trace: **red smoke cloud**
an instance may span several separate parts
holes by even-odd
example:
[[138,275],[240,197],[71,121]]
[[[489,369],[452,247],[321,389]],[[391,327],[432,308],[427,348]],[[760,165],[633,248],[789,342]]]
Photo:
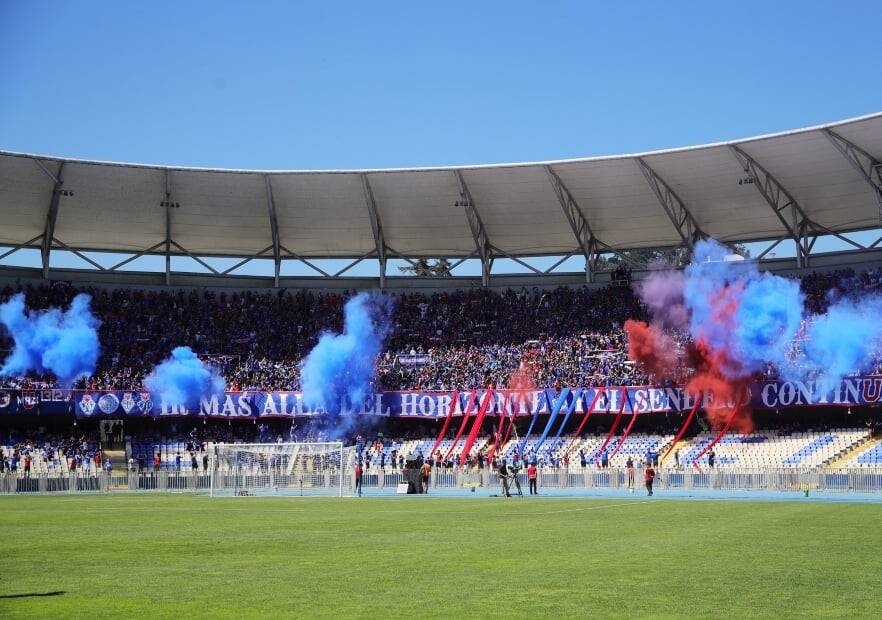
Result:
[[642,370],[660,379],[669,379],[673,377],[678,365],[677,354],[673,343],[670,338],[659,329],[643,322],[628,319],[623,326],[628,338],[628,355],[631,360],[637,363]]
[[533,391],[536,389],[531,370],[531,363],[527,356],[524,356],[518,369],[512,372],[508,380],[508,396],[512,412],[523,410],[529,412],[532,406],[531,400]]
[[[712,428],[719,429],[724,426],[752,381],[750,377],[731,379],[724,375],[720,368],[729,368],[734,364],[724,352],[712,352],[702,340],[688,347],[687,360],[694,373],[686,386],[687,392],[694,396],[700,393],[709,395],[706,402],[707,419]],[[733,429],[741,433],[751,433],[754,427],[749,402],[742,404],[732,425]]]
[[[709,422],[714,429],[722,428],[733,413],[734,409],[750,384],[752,379],[728,351],[709,346],[705,340],[699,338],[692,348],[691,356],[694,373],[686,388],[694,393],[700,391],[711,395],[706,407]],[[713,310],[712,317],[715,324],[714,329],[733,330],[736,326],[734,318],[740,304],[744,291],[743,283],[737,281],[722,288],[714,299],[710,300]],[[750,433],[754,427],[750,403],[747,402],[740,407],[731,427],[740,433]]]
[[535,387],[530,367],[531,362],[525,355],[517,370],[513,371],[509,377],[508,384],[510,390],[519,391],[533,390]]
[[[707,418],[712,428],[719,429],[725,425],[751,382],[752,376],[744,374],[733,356],[722,350],[711,347],[704,338],[700,338],[688,347],[684,355],[680,356],[671,338],[655,325],[649,325],[641,321],[627,320],[624,326],[628,339],[628,356],[644,371],[662,380],[674,379],[684,371],[690,376],[685,389],[693,396],[705,393]],[[740,302],[744,287],[737,283],[721,288],[710,302],[712,309],[712,325],[706,326],[711,330],[730,330],[735,328],[734,317]],[[749,433],[754,427],[749,402],[740,407],[732,428],[738,432]]]

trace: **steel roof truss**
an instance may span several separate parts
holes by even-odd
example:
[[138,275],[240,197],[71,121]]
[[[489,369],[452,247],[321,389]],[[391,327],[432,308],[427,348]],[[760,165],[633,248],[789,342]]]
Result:
[[797,247],[797,263],[799,267],[807,267],[809,263],[811,244],[808,237],[820,229],[808,218],[800,205],[780,182],[753,158],[740,148],[734,145],[730,145],[730,149],[745,172],[753,180],[753,184],[775,214]]
[[636,161],[647,182],[685,245],[691,251],[698,240],[707,237],[685,204],[663,178],[662,178],[646,163],[642,157],[637,157]]
[[492,247],[482,220],[477,210],[473,199],[460,171],[455,169],[454,174],[458,183],[460,198],[456,205],[464,208],[470,229],[476,245],[476,249],[482,263],[482,286],[488,286],[489,278],[492,267]]

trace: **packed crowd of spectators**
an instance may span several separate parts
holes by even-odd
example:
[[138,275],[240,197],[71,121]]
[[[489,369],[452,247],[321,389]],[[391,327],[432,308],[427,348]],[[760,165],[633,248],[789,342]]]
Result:
[[[433,389],[480,386],[492,381],[503,387],[514,369],[526,368],[537,385],[555,381],[593,383],[634,381],[637,376],[623,354],[625,339],[620,327],[626,318],[643,313],[629,287],[615,286],[602,289],[511,290],[501,294],[485,290],[395,295],[389,335],[378,363],[378,389]],[[305,291],[224,293],[187,291],[148,291],[127,289],[77,288],[62,284],[23,287],[29,309],[66,306],[76,293],[85,292],[92,296],[92,309],[101,322],[99,335],[102,351],[96,373],[75,387],[94,389],[137,389],[151,369],[177,346],[186,345],[220,368],[230,389],[294,390],[300,387],[300,363],[325,330],[341,331],[344,303],[355,291],[338,294]],[[33,387],[51,384],[51,377],[6,378],[6,387]],[[399,363],[399,354],[426,353],[424,364],[409,366]],[[4,301],[17,291],[7,287],[0,296]],[[2,348],[9,350],[13,344],[5,334]]]
[[[480,387],[489,383],[506,388],[514,374],[537,386],[556,384],[579,385],[646,384],[649,380],[627,358],[627,345],[622,326],[627,318],[645,319],[646,311],[626,282],[601,288],[511,289],[501,293],[487,290],[454,291],[431,294],[409,293],[395,294],[390,330],[377,364],[377,389],[443,389]],[[146,374],[176,346],[186,345],[220,368],[230,390],[295,390],[300,388],[300,364],[324,330],[341,331],[344,304],[354,291],[337,294],[307,291],[235,292],[79,288],[59,283],[23,287],[29,309],[66,306],[77,293],[86,292],[92,296],[92,309],[101,322],[100,339],[102,350],[96,373],[75,387],[94,389],[139,389]],[[882,271],[875,269],[856,274],[849,270],[808,274],[800,280],[810,311],[822,312],[831,301],[855,292],[882,291]],[[5,387],[31,387],[51,384],[52,377],[30,376],[4,379]],[[0,348],[8,351],[13,343],[4,333]],[[4,301],[18,291],[8,287],[0,295]]]

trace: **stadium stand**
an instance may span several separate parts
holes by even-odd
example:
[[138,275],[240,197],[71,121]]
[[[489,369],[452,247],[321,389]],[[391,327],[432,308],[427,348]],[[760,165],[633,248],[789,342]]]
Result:
[[[406,293],[396,296],[392,331],[378,362],[378,389],[436,389],[465,388],[494,384],[504,387],[515,372],[537,386],[566,385],[644,384],[651,381],[627,362],[626,339],[620,327],[626,318],[645,315],[629,285],[595,288],[450,291],[429,295]],[[89,292],[100,321],[103,352],[97,373],[82,384],[91,388],[138,389],[144,374],[174,346],[188,343],[219,366],[233,389],[299,389],[299,364],[323,329],[339,329],[343,305],[349,294],[317,293],[305,290],[282,293],[167,291],[75,287],[57,284],[23,287],[29,306],[36,308],[64,305],[79,291]],[[2,471],[36,475],[100,472],[110,458],[112,471],[153,469],[156,457],[160,469],[176,472],[204,471],[212,443],[242,441],[267,442],[328,439],[322,429],[246,424],[185,432],[169,421],[150,430],[129,430],[123,447],[102,443],[98,435],[45,433],[32,428],[17,436],[7,428],[2,439]],[[817,431],[800,425],[790,430],[759,430],[749,435],[728,434],[715,447],[715,468],[872,467],[882,465],[882,448],[870,423],[862,428],[839,427]],[[514,438],[496,451],[497,459],[534,459],[544,468],[599,466],[606,454],[609,466],[623,468],[629,457],[639,464],[666,451],[673,440],[673,428],[633,433],[620,446],[621,436],[612,437],[601,453],[605,433],[600,429],[573,440],[571,434],[548,438],[536,454],[537,435]],[[832,299],[858,291],[878,291],[882,286],[882,271],[807,273],[799,282],[813,310],[821,312]],[[399,425],[375,447],[368,445],[367,471],[392,470],[404,454],[415,452],[429,459],[434,439],[425,430],[414,432]],[[680,465],[690,464],[714,436],[706,430],[684,440],[677,448]],[[30,388],[52,385],[51,377],[4,378],[4,387]],[[488,431],[476,442],[468,461],[476,463],[488,455],[492,441]],[[425,354],[429,363],[422,365],[398,364],[398,355]],[[441,467],[454,468],[464,444],[462,439]],[[438,447],[442,457],[451,449],[453,429]],[[0,296],[4,300],[17,291],[7,286]],[[706,468],[709,455],[703,455],[696,464]]]
[[851,467],[877,467],[882,466],[882,438],[876,437],[868,437],[867,441],[857,449],[852,451],[843,459],[834,465],[846,468]]
[[[868,430],[837,428],[823,432],[798,432],[783,434],[776,432],[758,431],[748,435],[738,434],[729,434],[713,447],[716,454],[715,467],[727,466],[755,468],[780,467],[816,467],[824,464],[863,440],[868,436]],[[690,442],[687,449],[681,448],[684,462],[691,463],[696,457],[712,440],[716,433],[705,432],[698,435]],[[697,463],[706,467],[709,458],[706,454],[697,459]]]
[[[652,381],[627,362],[626,339],[621,327],[627,318],[645,318],[645,311],[627,283],[617,286],[495,291],[486,290],[452,291],[432,294],[404,293],[395,296],[392,331],[378,362],[377,389],[467,389],[492,383],[503,388],[516,370],[525,371],[534,386],[643,385]],[[144,291],[127,289],[81,288],[60,284],[23,287],[29,308],[64,306],[80,291],[92,294],[94,311],[102,323],[100,334],[103,352],[96,374],[79,385],[91,389],[139,389],[146,373],[176,346],[187,345],[218,366],[232,389],[296,390],[300,388],[299,364],[324,330],[342,328],[342,307],[349,294],[319,293],[303,290],[278,293],[193,291]],[[859,292],[882,291],[882,271],[872,268],[861,271],[812,272],[800,278],[809,308],[821,312],[831,300]],[[4,378],[3,387],[36,387],[52,385],[52,377]],[[426,354],[426,364],[408,365],[399,363],[398,357],[407,354]],[[8,287],[0,295],[0,301],[7,299],[18,290]],[[4,339],[0,347],[7,348],[12,344]]]
[[[849,456],[854,466],[882,464],[882,445],[876,441],[866,445],[869,432],[859,429],[837,428],[820,432],[797,432],[781,436],[773,431],[758,431],[749,435],[733,434],[724,438],[715,447],[717,467],[758,468],[781,467],[816,467],[824,465],[858,445],[864,446]],[[102,453],[96,443],[85,442],[85,448],[74,448],[67,442],[46,441],[45,446],[30,442],[2,445],[4,469],[23,472],[25,458],[30,458],[31,473],[66,473],[83,468],[93,472],[102,466]],[[564,456],[569,455],[569,467],[579,466],[583,456],[587,466],[600,466],[602,458],[601,447],[605,437],[601,435],[589,435],[578,439],[570,447],[571,435],[549,442],[536,454],[534,440],[510,440],[497,455],[497,459],[513,460],[517,452],[527,461],[536,461],[540,466],[559,467],[565,465]],[[134,459],[133,466],[139,469],[155,469],[154,456],[159,456],[159,469],[188,471],[204,469],[203,457],[208,455],[214,443],[189,440],[146,440],[135,437],[129,441],[125,455]],[[453,442],[450,438],[443,440],[435,454],[428,454],[435,440],[427,439],[401,440],[390,439],[367,443],[365,447],[366,468],[393,468],[393,455],[400,457],[410,453],[435,461],[438,454],[447,455]],[[620,437],[613,437],[604,450],[609,456],[609,467],[623,467],[630,457],[636,465],[657,458],[671,445],[673,434],[635,434],[627,438],[619,448]],[[677,446],[680,465],[689,465],[712,438],[712,433],[701,433]],[[483,438],[477,441],[472,452],[475,465],[479,453],[486,460],[491,446],[491,440]],[[463,446],[462,440],[442,465],[450,467],[458,462]],[[708,466],[708,455],[696,460],[699,465]],[[117,468],[125,467],[127,460],[116,464]],[[672,456],[667,465],[675,465]],[[191,467],[194,457],[198,466]]]
[[877,466],[882,464],[882,444],[877,443],[877,444],[856,457],[856,461],[858,465]]
[[[536,386],[642,385],[653,381],[628,362],[622,323],[628,318],[646,316],[623,273],[624,282],[601,287],[450,291],[428,294],[405,292],[395,296],[392,330],[377,364],[377,389],[465,389],[492,384],[504,388],[514,373]],[[80,385],[92,389],[138,389],[145,374],[176,345],[188,344],[221,369],[231,389],[299,389],[299,364],[324,329],[341,329],[342,307],[351,292],[334,293],[303,290],[279,292],[152,291],[127,288],[79,287],[57,283],[3,289],[0,301],[21,290],[32,309],[66,305],[79,291],[91,293],[95,313],[101,321],[102,354],[97,372]],[[178,432],[174,423],[159,424],[151,430],[128,429],[124,450],[99,441],[97,434],[68,436],[31,430],[17,437],[4,430],[2,468],[22,475],[26,459],[33,474],[100,470],[110,456],[113,470],[154,468],[154,457],[163,470],[204,470],[207,446],[214,442],[249,441],[266,442],[327,439],[321,429],[300,430],[263,424]],[[716,468],[868,467],[882,465],[882,448],[872,439],[873,427],[813,430],[804,424],[788,431],[758,430],[750,435],[728,434],[715,448]],[[570,468],[601,463],[604,431],[598,429],[572,441],[571,435],[548,438],[536,454],[536,436],[517,436],[497,451],[497,459],[534,458],[542,467],[557,468],[567,459]],[[831,300],[857,292],[876,292],[882,290],[882,270],[870,268],[862,271],[808,272],[799,281],[812,310],[822,312]],[[673,439],[674,428],[631,434],[620,447],[621,437],[612,437],[604,451],[611,467],[623,467],[630,456],[637,463],[667,450]],[[417,451],[427,458],[434,441],[424,428],[421,435],[398,426],[370,457],[368,470],[392,466],[392,457]],[[690,464],[714,436],[705,430],[678,445],[679,463]],[[2,387],[33,389],[53,385],[51,377],[28,376],[2,379]],[[479,454],[488,454],[492,439],[486,431],[468,457],[477,463]],[[424,365],[399,364],[399,355],[424,354]],[[462,452],[462,440],[444,464],[451,468]],[[438,449],[445,456],[452,443],[453,429]],[[699,466],[707,466],[708,454],[698,459]],[[8,349],[12,343],[4,339],[0,347]]]

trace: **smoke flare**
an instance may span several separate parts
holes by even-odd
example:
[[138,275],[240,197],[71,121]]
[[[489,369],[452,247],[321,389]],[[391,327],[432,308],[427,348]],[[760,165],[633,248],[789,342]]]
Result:
[[82,293],[75,297],[66,311],[56,308],[40,311],[27,311],[24,295],[19,293],[0,306],[0,321],[7,329],[14,342],[14,347],[0,371],[1,376],[16,376],[25,374],[30,371],[41,373],[48,371],[55,375],[62,386],[69,387],[78,379],[89,376],[94,373],[100,351],[98,332],[99,322],[90,311],[91,296]]
[[677,353],[672,339],[659,329],[643,322],[628,319],[623,326],[628,338],[628,350],[629,358],[636,363],[645,371],[662,380],[672,379],[678,364]]
[[205,363],[187,346],[175,347],[169,357],[155,367],[149,376],[145,378],[144,384],[151,393],[157,395],[163,406],[172,407],[185,406],[189,408],[198,406],[201,398],[214,396],[223,397],[225,390],[225,384],[217,369],[213,366]]
[[389,328],[389,318],[391,314],[391,299],[385,296],[362,293],[350,299],[344,307],[344,328],[341,334],[326,332],[322,334],[318,342],[303,362],[301,376],[304,403],[311,407],[323,407],[329,414],[333,431],[336,436],[342,435],[353,422],[352,413],[361,410],[372,389],[371,383],[375,373],[375,362]]
[[[645,370],[661,378],[671,378],[681,366],[692,371],[686,388],[693,393],[708,394],[708,418],[715,429],[727,424],[732,414],[732,426],[742,432],[752,430],[749,407],[743,402],[750,383],[773,366],[782,377],[790,380],[815,381],[821,390],[829,391],[847,374],[867,369],[877,357],[882,336],[882,297],[876,296],[836,301],[824,315],[814,316],[805,309],[805,300],[798,281],[759,271],[755,263],[734,258],[726,247],[713,240],[696,243],[692,261],[682,274],[659,270],[634,287],[652,314],[652,325],[629,320],[625,326],[629,343],[629,356]],[[662,329],[678,329],[686,325],[692,341],[685,355],[676,356],[671,339]],[[806,323],[805,339],[799,352],[799,333]]]

